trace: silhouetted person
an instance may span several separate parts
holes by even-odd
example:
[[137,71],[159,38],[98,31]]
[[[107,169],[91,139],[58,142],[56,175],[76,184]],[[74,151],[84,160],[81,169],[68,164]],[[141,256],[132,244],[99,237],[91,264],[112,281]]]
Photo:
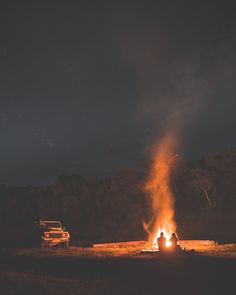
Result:
[[159,251],[165,251],[166,249],[166,238],[164,237],[164,233],[162,232],[161,231],[160,236],[157,240],[157,244],[159,249]]
[[180,246],[178,244],[178,238],[176,234],[174,233],[173,232],[170,239],[171,245],[171,249],[175,251],[178,250],[180,250]]

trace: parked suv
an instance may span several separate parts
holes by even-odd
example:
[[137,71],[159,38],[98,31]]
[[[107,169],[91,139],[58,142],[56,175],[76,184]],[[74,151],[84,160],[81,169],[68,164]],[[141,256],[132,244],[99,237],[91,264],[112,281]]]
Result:
[[40,220],[39,224],[42,234],[41,239],[42,237],[41,244],[41,249],[43,249],[46,247],[50,247],[56,245],[63,245],[65,248],[69,248],[69,242],[70,236],[69,232],[65,231],[65,229],[62,225],[60,221],[50,221]]

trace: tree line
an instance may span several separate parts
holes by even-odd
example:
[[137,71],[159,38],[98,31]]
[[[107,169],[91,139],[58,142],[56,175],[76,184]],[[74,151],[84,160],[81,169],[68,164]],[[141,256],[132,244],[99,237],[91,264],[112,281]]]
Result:
[[[52,185],[37,187],[9,187],[1,184],[0,191],[0,226],[1,230],[0,241],[1,245],[29,245],[35,233],[35,222],[40,219],[55,220],[61,220],[71,234],[73,243],[85,243],[147,239],[147,234],[143,227],[143,221],[148,221],[151,211],[149,200],[144,192],[143,187],[151,162],[149,160],[141,171],[129,168],[123,170],[114,176],[101,178],[97,177],[85,177],[77,175],[63,175]],[[213,239],[221,241],[236,241],[235,229],[236,221],[235,211],[236,205],[236,150],[231,150],[208,156],[199,161],[191,162],[185,162],[180,159],[176,160],[171,175],[171,186],[175,196],[175,211],[179,237],[185,239]]]

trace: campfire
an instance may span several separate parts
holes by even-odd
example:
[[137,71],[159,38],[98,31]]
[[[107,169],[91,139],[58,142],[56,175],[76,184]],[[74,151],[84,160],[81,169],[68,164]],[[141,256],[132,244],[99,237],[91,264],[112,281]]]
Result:
[[165,248],[166,252],[173,253],[193,254],[196,250],[201,251],[205,251],[208,249],[214,249],[216,244],[214,241],[206,240],[178,240],[177,235],[175,245],[171,245],[171,237],[173,241],[173,234],[176,235],[177,226],[174,217],[174,196],[170,184],[171,169],[177,156],[174,151],[176,147],[176,137],[172,134],[167,134],[158,145],[154,146],[154,156],[150,171],[144,186],[144,190],[148,197],[149,198],[152,210],[149,221],[143,224],[148,234],[148,241],[132,241],[101,244],[96,244],[92,246],[101,249],[114,249],[115,254],[120,249],[126,249],[128,254],[129,250],[131,255],[146,255],[155,256],[160,250],[158,246],[157,241],[162,232],[165,239]]
[[157,239],[160,235],[162,231],[166,239],[166,246],[167,248],[171,246],[170,240],[172,233],[176,233],[176,224],[174,220],[174,196],[171,190],[170,185],[170,175],[172,166],[174,161],[177,156],[174,152],[176,145],[176,137],[172,134],[167,134],[163,139],[158,145],[154,146],[154,153],[153,162],[150,171],[149,175],[145,184],[144,189],[151,202],[152,208],[152,215],[148,223],[144,223],[144,227],[147,232],[150,238],[148,239],[151,249],[156,250],[158,249],[157,243]]

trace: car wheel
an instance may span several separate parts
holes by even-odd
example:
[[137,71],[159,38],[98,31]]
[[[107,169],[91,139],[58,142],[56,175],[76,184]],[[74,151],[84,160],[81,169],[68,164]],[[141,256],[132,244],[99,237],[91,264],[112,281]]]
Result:
[[69,242],[65,242],[64,244],[64,248],[67,249],[69,249]]

